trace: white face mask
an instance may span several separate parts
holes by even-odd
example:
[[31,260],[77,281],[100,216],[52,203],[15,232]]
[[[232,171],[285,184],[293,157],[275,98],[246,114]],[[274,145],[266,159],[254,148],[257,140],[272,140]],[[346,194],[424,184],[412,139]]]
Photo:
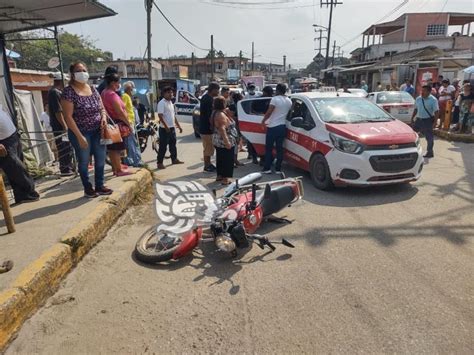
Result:
[[80,83],[84,84],[88,82],[89,77],[89,73],[87,72],[75,72],[74,75],[74,79]]

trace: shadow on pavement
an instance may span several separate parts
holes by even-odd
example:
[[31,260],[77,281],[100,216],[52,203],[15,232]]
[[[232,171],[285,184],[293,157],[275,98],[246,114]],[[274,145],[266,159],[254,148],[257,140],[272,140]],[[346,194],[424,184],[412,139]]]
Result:
[[221,284],[226,282],[230,284],[229,295],[236,295],[240,290],[240,286],[236,284],[233,280],[234,275],[241,271],[244,265],[259,262],[285,261],[290,259],[292,255],[288,253],[273,257],[269,256],[274,254],[268,249],[262,250],[257,247],[257,251],[261,254],[246,258],[247,253],[254,247],[253,243],[249,248],[238,250],[238,257],[232,258],[229,254],[219,251],[212,242],[204,243],[201,242],[197,248],[183,258],[163,263],[149,264],[144,263],[137,259],[133,251],[131,256],[133,261],[139,265],[150,269],[168,271],[172,271],[186,267],[190,267],[203,272],[202,274],[193,279],[195,283],[207,278],[216,279],[209,287]]
[[[57,205],[50,205],[38,208],[19,214],[14,217],[16,224],[19,224],[33,220],[42,218],[62,212],[68,210],[74,209],[90,201],[82,197],[77,199],[56,204]],[[0,227],[4,227],[5,225],[4,220],[0,220]]]

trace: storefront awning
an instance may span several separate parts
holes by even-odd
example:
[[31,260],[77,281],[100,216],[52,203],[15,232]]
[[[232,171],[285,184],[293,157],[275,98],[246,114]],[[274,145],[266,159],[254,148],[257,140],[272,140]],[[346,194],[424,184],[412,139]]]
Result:
[[99,2],[94,0],[3,0],[0,3],[0,34],[5,33],[19,32],[53,26],[58,26],[93,19],[116,15],[116,13]]

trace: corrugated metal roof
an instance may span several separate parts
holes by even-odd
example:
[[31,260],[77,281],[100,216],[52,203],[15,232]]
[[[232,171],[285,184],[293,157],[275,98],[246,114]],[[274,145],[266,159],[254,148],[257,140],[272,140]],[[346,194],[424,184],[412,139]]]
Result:
[[9,33],[37,29],[52,26],[57,26],[98,18],[116,15],[114,11],[95,0],[2,0],[0,3],[0,33]]

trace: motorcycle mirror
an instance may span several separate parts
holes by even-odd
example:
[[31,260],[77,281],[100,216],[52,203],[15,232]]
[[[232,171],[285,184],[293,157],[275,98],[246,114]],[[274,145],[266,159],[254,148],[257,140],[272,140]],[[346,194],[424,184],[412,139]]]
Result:
[[295,246],[285,239],[283,237],[282,242],[282,243],[285,247],[286,246],[290,248],[295,248]]
[[266,184],[264,194],[264,199],[269,199],[271,196],[271,188],[270,184]]

